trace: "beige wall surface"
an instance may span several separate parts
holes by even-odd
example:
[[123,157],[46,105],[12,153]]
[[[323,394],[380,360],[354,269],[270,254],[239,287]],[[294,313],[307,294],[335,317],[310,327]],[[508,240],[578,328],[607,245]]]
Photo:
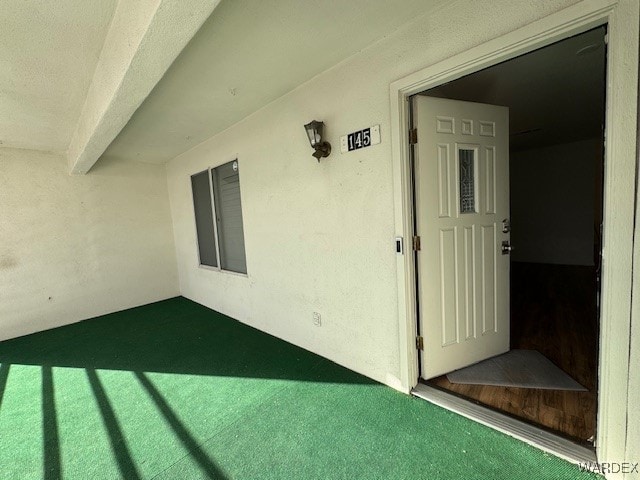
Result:
[[164,168],[143,164],[115,162],[104,159],[88,175],[80,177],[69,176],[64,156],[25,150],[0,149],[0,340],[6,339],[179,295],[165,172]]
[[[394,80],[570,5],[575,1],[501,2],[457,2],[425,15],[260,110],[239,123],[172,160],[167,167],[171,206],[182,295],[317,353],[393,387],[401,388],[399,365],[398,303],[396,266],[392,162],[390,135],[389,85]],[[189,175],[215,165],[239,158],[248,276],[241,276],[199,268]],[[339,136],[380,123],[382,144],[349,153],[340,154]],[[333,149],[331,156],[316,163],[302,126],[313,119],[323,120]],[[312,312],[322,314],[322,327],[313,325]]]

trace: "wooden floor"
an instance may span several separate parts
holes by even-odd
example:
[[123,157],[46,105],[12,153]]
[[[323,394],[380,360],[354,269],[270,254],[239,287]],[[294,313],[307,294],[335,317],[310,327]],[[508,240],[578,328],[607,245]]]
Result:
[[511,348],[538,350],[590,391],[581,392],[472,385],[452,384],[443,376],[430,380],[431,384],[556,432],[584,444],[590,444],[595,434],[597,403],[598,322],[595,293],[596,289],[595,272],[594,267],[548,265],[540,264],[512,263],[511,274]]

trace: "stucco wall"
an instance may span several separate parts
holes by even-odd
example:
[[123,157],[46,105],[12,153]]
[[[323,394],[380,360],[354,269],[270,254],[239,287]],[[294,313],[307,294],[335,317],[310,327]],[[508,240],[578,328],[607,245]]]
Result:
[[87,176],[69,176],[64,156],[24,150],[0,149],[0,340],[10,338],[179,295],[165,172],[164,168],[142,164],[117,162],[104,159]]
[[[419,16],[410,24],[308,82],[239,123],[169,162],[167,170],[182,295],[324,356],[393,387],[400,388],[396,264],[390,128],[389,85],[394,80],[558,10],[575,1],[501,2],[455,2],[445,8]],[[189,174],[239,158],[248,273],[247,277],[198,268]],[[357,152],[339,154],[339,135],[380,123],[383,143]],[[302,125],[313,119],[324,120],[334,151],[328,159],[314,161]],[[314,326],[311,314],[316,311],[322,314],[322,327]]]

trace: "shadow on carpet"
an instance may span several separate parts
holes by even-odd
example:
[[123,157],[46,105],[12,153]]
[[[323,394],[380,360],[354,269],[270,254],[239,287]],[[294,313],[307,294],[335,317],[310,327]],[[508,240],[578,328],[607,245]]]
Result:
[[393,479],[410,478],[443,479],[523,478],[560,479],[597,478],[566,462],[464,418],[381,385],[311,353],[180,297],[0,343],[0,479],[298,479]]

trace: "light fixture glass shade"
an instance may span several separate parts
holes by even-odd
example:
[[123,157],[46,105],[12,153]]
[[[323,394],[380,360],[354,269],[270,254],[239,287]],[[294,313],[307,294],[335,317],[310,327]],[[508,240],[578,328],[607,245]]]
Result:
[[305,129],[307,133],[310,144],[314,148],[322,142],[322,137],[323,133],[324,123],[314,120],[313,121],[305,125]]
[[314,120],[304,126],[311,146],[314,150],[313,156],[320,162],[320,158],[328,157],[331,152],[331,144],[323,139],[324,129],[324,123],[319,121]]

